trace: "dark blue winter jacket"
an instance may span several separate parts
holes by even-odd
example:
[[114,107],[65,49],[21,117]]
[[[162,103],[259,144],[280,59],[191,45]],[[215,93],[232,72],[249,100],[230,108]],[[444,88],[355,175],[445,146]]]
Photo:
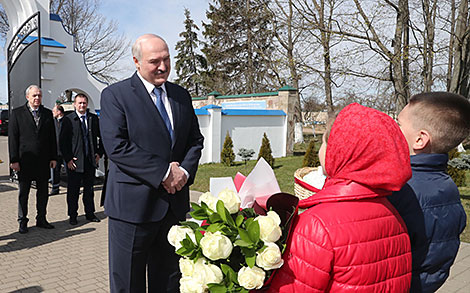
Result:
[[421,154],[411,156],[412,177],[401,190],[392,194],[389,199],[401,215],[406,224],[410,238],[412,251],[412,277],[411,292],[435,292],[445,281],[449,275],[450,268],[454,261],[458,251],[460,243],[459,236],[466,226],[466,215],[460,200],[458,188],[446,172],[448,158],[447,154]]

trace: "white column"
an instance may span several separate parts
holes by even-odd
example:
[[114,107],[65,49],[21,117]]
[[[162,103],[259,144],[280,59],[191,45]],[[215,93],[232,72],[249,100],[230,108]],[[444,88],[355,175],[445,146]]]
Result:
[[220,155],[223,143],[223,138],[221,133],[222,125],[222,115],[221,111],[222,109],[220,106],[212,105],[207,108],[210,115],[209,124],[210,133],[210,137],[205,140],[204,145],[209,149],[210,153],[210,162],[220,162]]

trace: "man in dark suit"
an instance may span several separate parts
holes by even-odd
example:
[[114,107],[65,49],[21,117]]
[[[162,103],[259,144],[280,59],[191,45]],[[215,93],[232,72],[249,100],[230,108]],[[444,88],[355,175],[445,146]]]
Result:
[[64,120],[60,135],[60,148],[64,159],[67,165],[67,201],[69,221],[72,226],[77,224],[79,189],[83,183],[83,201],[86,219],[93,222],[101,222],[95,215],[94,194],[93,187],[96,169],[101,156],[104,154],[101,146],[98,116],[88,111],[88,97],[83,94],[77,94],[73,103],[75,111],[67,115]]
[[49,195],[55,195],[59,194],[60,182],[60,176],[61,168],[63,164],[63,160],[59,144],[59,138],[63,120],[64,116],[64,108],[60,105],[55,105],[52,110],[54,121],[56,137],[56,143],[58,154],[56,167],[52,171],[52,189]]
[[42,228],[51,229],[55,227],[46,221],[46,211],[48,199],[48,180],[50,176],[50,168],[54,168],[56,164],[57,149],[55,132],[52,112],[41,105],[42,99],[42,93],[40,88],[35,85],[31,85],[26,90],[26,99],[28,100],[26,104],[13,110],[10,117],[9,126],[9,146],[10,168],[17,172],[19,183],[19,193],[18,210],[19,232],[23,234],[28,232],[27,222],[28,204],[29,194],[32,180],[35,180],[37,189],[36,196],[36,207],[37,211],[36,222],[36,226]]
[[167,240],[167,234],[171,226],[185,219],[185,215],[189,210],[189,187],[194,181],[203,144],[203,140],[188,91],[177,85],[166,81],[170,72],[170,58],[167,43],[157,35],[147,34],[138,38],[132,48],[133,57],[137,70],[133,76],[104,89],[101,96],[101,109],[100,120],[101,132],[106,153],[110,160],[105,205],[105,211],[109,218],[109,260],[111,292],[146,292],[146,269],[148,274],[148,292],[178,292],[179,282],[178,256]]

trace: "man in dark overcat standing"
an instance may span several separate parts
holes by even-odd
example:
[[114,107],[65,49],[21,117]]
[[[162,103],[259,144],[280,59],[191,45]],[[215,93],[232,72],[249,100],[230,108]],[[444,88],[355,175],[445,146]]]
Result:
[[31,183],[34,179],[37,188],[36,195],[36,207],[37,211],[36,222],[36,226],[41,228],[50,229],[55,228],[46,219],[46,213],[48,198],[48,180],[50,177],[50,168],[55,168],[56,164],[57,150],[55,130],[52,111],[42,106],[42,91],[37,85],[30,85],[25,91],[27,102],[24,106],[13,109],[9,122],[9,146],[10,168],[17,172],[19,183],[19,193],[18,210],[19,232],[23,234],[28,232],[27,224],[29,220],[27,217],[28,211],[28,202]]
[[106,153],[110,160],[105,203],[105,211],[109,218],[109,260],[111,292],[146,292],[146,273],[148,273],[148,292],[178,292],[179,282],[178,256],[167,240],[167,234],[171,226],[184,219],[189,209],[189,187],[194,181],[203,145],[203,139],[188,91],[177,85],[167,81],[170,71],[170,57],[167,44],[161,37],[151,34],[146,34],[138,38],[132,48],[132,52],[137,71],[133,76],[104,89],[101,96],[100,128]]

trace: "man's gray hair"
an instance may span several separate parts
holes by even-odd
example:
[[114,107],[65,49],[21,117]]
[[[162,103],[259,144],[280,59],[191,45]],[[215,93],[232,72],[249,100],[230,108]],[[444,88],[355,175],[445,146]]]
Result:
[[29,92],[32,88],[36,88],[40,90],[42,89],[38,86],[33,84],[33,85],[28,86],[28,87],[25,91],[25,96],[28,96]]
[[163,41],[166,45],[168,48],[168,46],[165,40],[161,37],[155,34],[145,34],[141,36],[137,38],[137,39],[132,46],[131,51],[132,49],[132,56],[136,58],[139,61],[141,61],[142,56],[141,49],[141,42],[144,40],[155,37]]

